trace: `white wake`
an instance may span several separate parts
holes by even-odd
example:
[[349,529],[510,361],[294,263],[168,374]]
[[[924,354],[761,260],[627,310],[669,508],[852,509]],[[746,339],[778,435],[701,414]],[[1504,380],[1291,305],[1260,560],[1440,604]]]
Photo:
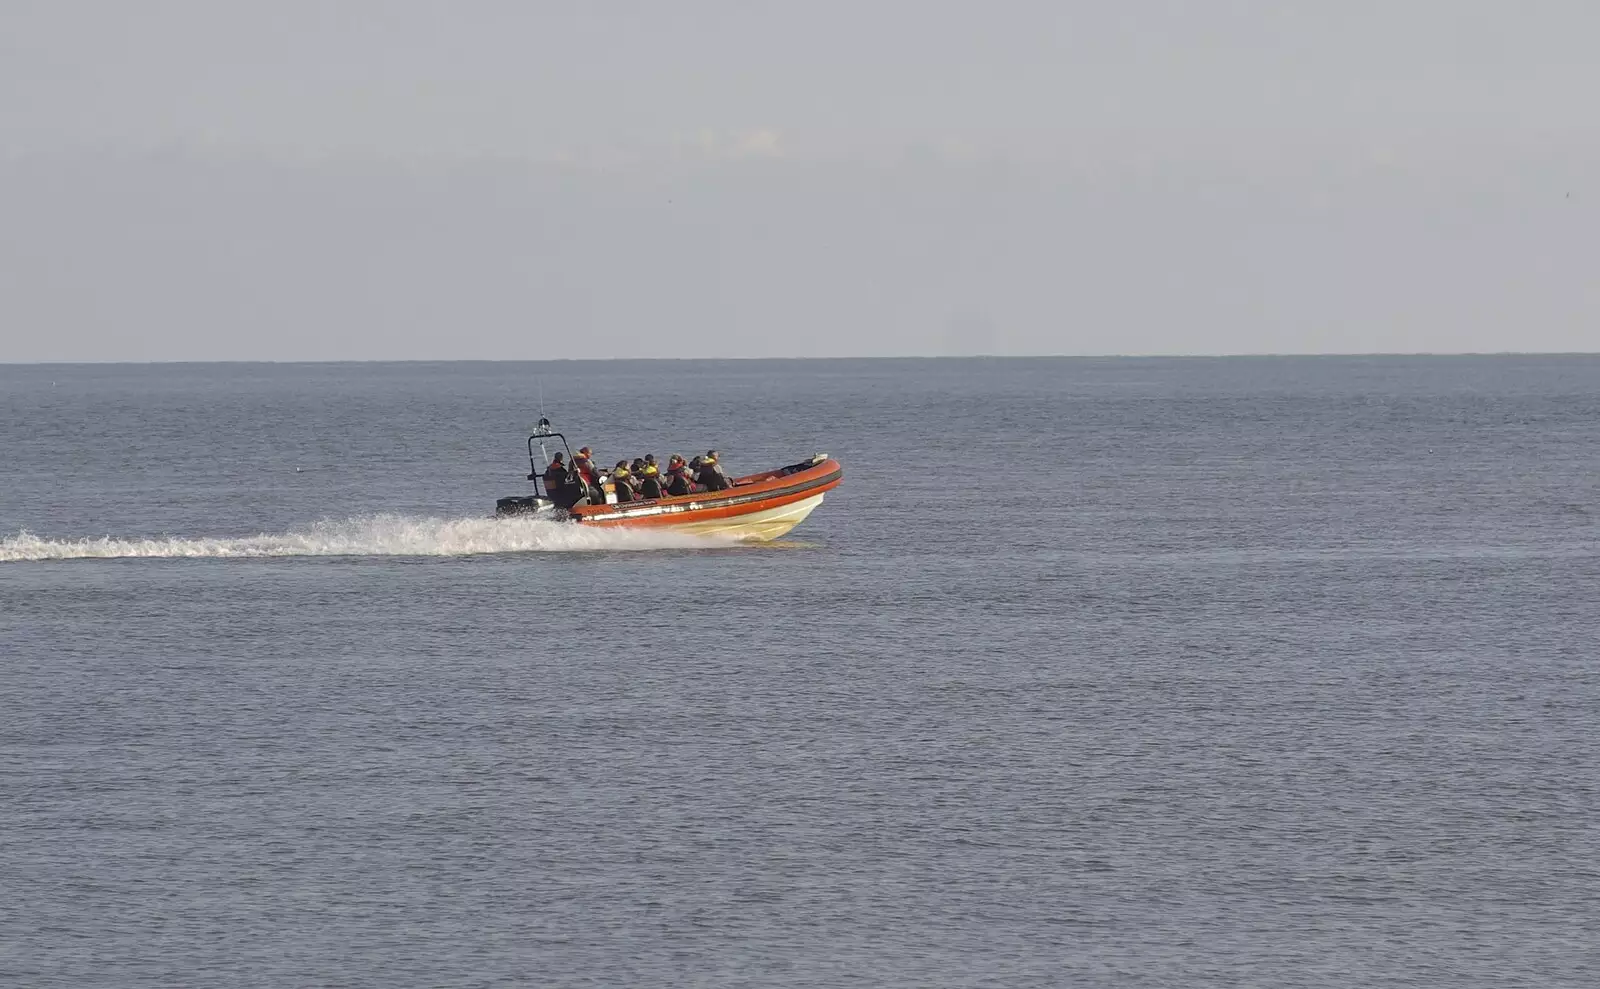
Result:
[[341,520],[323,520],[303,530],[238,538],[122,538],[44,539],[25,531],[0,539],[0,563],[93,558],[239,558],[323,556],[450,556],[534,552],[579,552],[717,548],[732,545],[729,540],[684,533],[595,528],[541,519],[517,518],[423,518],[386,514]]

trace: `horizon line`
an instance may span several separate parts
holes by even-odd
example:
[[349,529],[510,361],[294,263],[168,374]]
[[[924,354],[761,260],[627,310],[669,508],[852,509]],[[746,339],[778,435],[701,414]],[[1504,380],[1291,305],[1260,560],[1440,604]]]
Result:
[[237,364],[248,365],[379,364],[609,363],[628,362],[806,362],[874,361],[1041,360],[1149,360],[1172,359],[1197,360],[1314,358],[1517,357],[1600,357],[1600,351],[1502,350],[1490,351],[1257,352],[1203,353],[1079,353],[927,355],[921,354],[858,356],[589,357],[509,358],[332,358],[312,359],[250,358],[219,359],[213,358],[72,360],[68,359],[0,360],[0,368],[55,365],[80,366]]

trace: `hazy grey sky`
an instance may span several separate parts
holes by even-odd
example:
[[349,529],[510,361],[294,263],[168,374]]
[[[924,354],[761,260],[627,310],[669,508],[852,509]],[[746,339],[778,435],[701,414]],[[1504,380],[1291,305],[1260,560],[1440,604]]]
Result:
[[1383,2],[644,3],[436,2],[0,2],[0,360],[473,358],[1021,353],[1600,350],[1600,2]]

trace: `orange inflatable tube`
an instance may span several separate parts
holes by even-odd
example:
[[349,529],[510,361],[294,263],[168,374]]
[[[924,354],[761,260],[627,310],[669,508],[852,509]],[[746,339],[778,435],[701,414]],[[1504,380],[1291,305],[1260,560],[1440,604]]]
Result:
[[582,524],[603,526],[652,527],[663,526],[750,539],[771,539],[798,524],[822,499],[822,495],[842,484],[842,467],[835,459],[819,457],[808,462],[737,478],[729,489],[611,505],[579,505],[570,510],[573,518]]

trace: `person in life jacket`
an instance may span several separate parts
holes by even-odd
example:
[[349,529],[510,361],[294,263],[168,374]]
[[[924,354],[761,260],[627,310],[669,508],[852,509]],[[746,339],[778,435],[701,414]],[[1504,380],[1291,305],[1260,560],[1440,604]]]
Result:
[[576,493],[575,486],[569,485],[569,472],[564,462],[564,453],[556,452],[543,476],[544,493],[560,508],[570,508],[580,495]]
[[595,473],[592,460],[592,453],[589,447],[581,447],[573,459],[572,468],[583,480],[587,484],[592,484],[595,478]]
[[566,486],[568,470],[564,462],[564,454],[558,451],[553,456],[552,460],[543,475],[543,482],[546,493],[552,496]]
[[696,488],[685,462],[680,455],[672,455],[669,460],[666,489],[668,494],[674,496],[688,495],[695,492]]
[[686,463],[686,472],[691,484],[694,493],[702,493],[708,490],[698,479],[702,468],[701,458],[697,456]]
[[638,475],[641,498],[648,500],[658,499],[664,496],[665,491],[657,465],[647,459],[644,463]]
[[716,450],[710,450],[700,460],[701,465],[698,480],[709,491],[720,491],[729,489],[732,485],[727,476],[718,462]]
[[627,461],[619,460],[611,473],[617,503],[621,504],[637,500],[637,491]]
[[598,473],[593,462],[593,454],[589,447],[583,446],[573,458],[572,472],[581,483],[583,494],[591,504],[604,504],[604,493],[598,483]]

